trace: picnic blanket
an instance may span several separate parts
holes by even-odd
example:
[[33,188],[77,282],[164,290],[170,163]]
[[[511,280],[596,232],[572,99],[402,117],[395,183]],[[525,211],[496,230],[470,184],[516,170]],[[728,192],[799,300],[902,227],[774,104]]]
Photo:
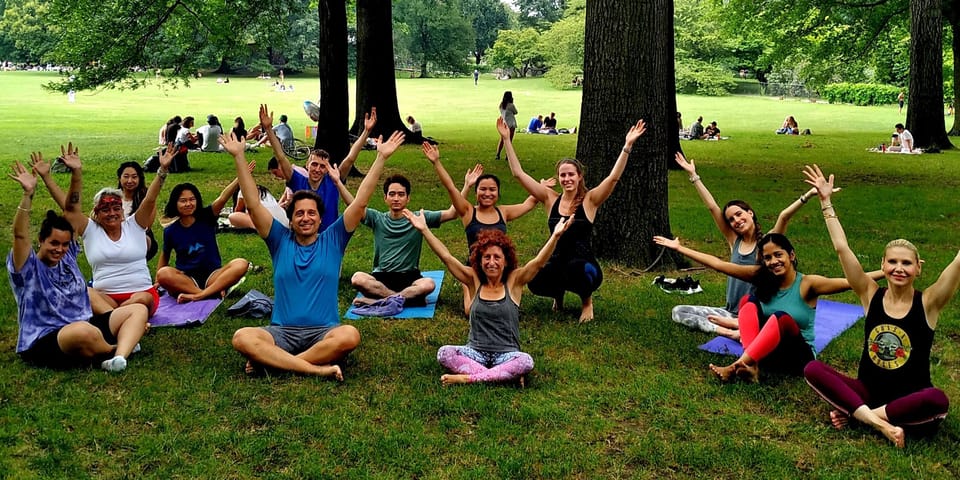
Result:
[[222,299],[210,299],[178,304],[176,298],[169,295],[162,295],[160,299],[157,311],[149,320],[151,327],[189,327],[202,325],[213,311],[222,303]]
[[[815,335],[814,340],[814,349],[818,354],[834,339],[858,321],[864,314],[862,306],[820,299],[817,303],[814,328]],[[744,352],[741,344],[734,340],[719,336],[698,347],[702,350],[720,354],[739,356]]]
[[[436,306],[445,273],[442,269],[433,271],[427,271],[420,273],[425,277],[433,279],[435,283],[435,288],[426,298],[426,306],[406,307],[399,313],[388,318],[400,319],[421,318],[433,318],[435,314]],[[344,315],[345,318],[355,320],[368,317],[357,315],[352,311],[357,307],[351,306]],[[358,293],[357,297],[362,296]]]

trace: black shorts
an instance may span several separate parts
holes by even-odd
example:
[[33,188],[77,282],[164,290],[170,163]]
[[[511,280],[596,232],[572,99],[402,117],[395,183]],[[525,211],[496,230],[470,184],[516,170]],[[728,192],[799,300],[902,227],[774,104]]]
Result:
[[206,284],[209,278],[215,270],[199,269],[194,269],[196,270],[183,271],[183,273],[193,279],[198,288],[202,289],[206,287]]
[[[378,281],[394,292],[399,292],[410,286],[416,281],[423,277],[419,269],[401,272],[373,272],[371,275]],[[422,306],[426,304],[425,295],[423,296],[407,299],[404,304],[406,306]]]
[[[57,337],[62,327],[40,338],[28,350],[18,353],[22,360],[33,365],[44,367],[62,369],[89,366],[94,359],[90,359],[69,355],[61,350]],[[108,344],[115,344],[117,340],[116,336],[111,333],[109,326],[109,322],[112,311],[101,313],[90,318],[89,323],[100,330]]]

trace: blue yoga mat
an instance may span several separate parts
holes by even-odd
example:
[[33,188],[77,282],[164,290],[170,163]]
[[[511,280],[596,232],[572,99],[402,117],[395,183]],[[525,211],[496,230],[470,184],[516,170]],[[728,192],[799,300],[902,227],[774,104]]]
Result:
[[[435,314],[436,306],[445,273],[442,269],[434,271],[426,271],[420,273],[425,277],[433,279],[435,283],[435,288],[426,298],[426,305],[417,307],[405,307],[399,314],[389,317],[397,319],[424,318],[433,318]],[[344,316],[345,318],[354,320],[372,317],[359,316],[353,313],[355,307],[351,305]]]
[[169,326],[178,327],[197,326],[203,324],[209,316],[223,301],[219,299],[210,299],[178,304],[175,298],[169,295],[161,296],[157,311],[149,320],[151,327],[165,327]]
[[[854,324],[864,315],[863,308],[859,305],[855,305],[820,299],[817,304],[814,329],[815,334],[814,341],[814,349],[818,354],[834,339]],[[741,344],[734,340],[719,336],[698,347],[702,350],[720,354],[739,356],[744,352]]]

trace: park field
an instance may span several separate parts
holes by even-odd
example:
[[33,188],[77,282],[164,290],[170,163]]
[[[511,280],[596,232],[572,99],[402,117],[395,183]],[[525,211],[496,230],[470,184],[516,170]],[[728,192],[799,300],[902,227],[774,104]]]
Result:
[[[670,308],[680,303],[724,305],[724,276],[703,270],[681,273],[603,262],[605,281],[596,296],[596,321],[579,326],[575,297],[567,295],[567,311],[552,313],[550,300],[525,294],[522,306],[521,345],[537,362],[526,387],[473,385],[443,388],[435,355],[441,345],[466,343],[460,287],[448,274],[434,320],[357,320],[363,344],[344,362],[344,383],[291,376],[247,377],[230,342],[234,330],[267,321],[226,316],[227,299],[203,326],[190,329],[152,329],[124,373],[110,375],[98,369],[53,371],[25,366],[16,356],[16,307],[8,282],[0,282],[0,478],[419,478],[423,479],[608,478],[960,478],[960,410],[954,405],[939,431],[931,437],[908,437],[906,449],[898,450],[868,428],[832,429],[827,407],[800,378],[768,373],[759,385],[718,384],[706,365],[727,360],[696,348],[711,337],[670,322]],[[960,205],[955,192],[960,181],[960,152],[904,156],[872,154],[866,150],[888,140],[894,124],[904,120],[895,105],[868,107],[815,103],[805,100],[736,96],[717,98],[679,96],[678,103],[687,126],[699,115],[718,122],[726,141],[682,143],[718,202],[740,197],[755,206],[762,226],[771,227],[779,211],[804,191],[802,164],[817,163],[844,188],[833,200],[854,249],[868,268],[879,268],[884,243],[899,236],[916,242],[925,261],[918,287],[927,288],[960,250]],[[115,166],[126,160],[143,161],[156,147],[158,128],[171,116],[217,114],[225,126],[240,114],[253,126],[260,102],[290,116],[292,129],[301,139],[310,120],[301,113],[304,99],[317,100],[317,79],[287,76],[295,92],[274,92],[269,81],[234,77],[224,86],[205,76],[186,87],[156,84],[142,90],[79,92],[74,103],[41,87],[56,75],[0,71],[0,165],[27,161],[32,150],[55,158],[62,143],[75,142],[84,161],[84,203],[101,187],[116,185]],[[476,88],[470,79],[402,79],[397,82],[401,115],[414,115],[438,142],[444,164],[457,180],[478,162],[503,179],[503,203],[521,202],[526,196],[503,162],[495,161],[497,105],[504,90],[513,91],[521,123],[533,115],[557,112],[560,128],[578,125],[580,92],[552,90],[543,80],[498,81],[484,76]],[[671,233],[695,248],[726,257],[726,245],[683,172],[670,171],[669,182]],[[789,228],[802,272],[842,276],[815,201],[797,214]],[[960,302],[956,298],[941,315],[931,361],[933,382],[957,402],[960,397]],[[388,161],[387,174],[404,172],[413,182],[411,208],[444,209],[450,202],[418,147],[405,146]],[[549,177],[556,159],[575,154],[576,136],[517,135],[515,146],[526,169],[536,177]],[[176,181],[196,183],[209,203],[235,175],[230,156],[197,152],[189,157],[195,171],[169,177],[161,205]],[[265,269],[251,274],[241,288],[273,294],[269,254],[255,235],[223,234],[218,239],[225,259],[242,256]],[[372,267],[372,234],[362,226],[351,240],[341,271],[340,308],[352,298],[349,275]],[[531,258],[546,239],[545,214],[540,208],[509,226],[521,261]],[[854,374],[862,340],[862,320],[826,348],[819,358]],[[657,274],[695,276],[705,292],[687,297],[665,294],[650,283]],[[0,223],[8,233],[21,187],[9,179],[0,182]],[[437,232],[455,255],[467,253],[462,228],[454,221]],[[792,137],[773,135],[786,115],[793,115],[812,136]],[[256,177],[276,192],[282,187],[264,170],[271,153],[263,150],[248,156],[257,161]],[[45,191],[37,191],[33,216],[35,233],[41,212],[53,205]],[[422,270],[441,268],[436,256],[424,246]],[[627,238],[617,240],[630,249],[651,239]],[[375,154],[363,152],[357,164],[364,172]],[[13,235],[0,235],[0,251],[8,253]],[[830,299],[855,303],[848,292]],[[385,208],[376,194],[371,207]]]

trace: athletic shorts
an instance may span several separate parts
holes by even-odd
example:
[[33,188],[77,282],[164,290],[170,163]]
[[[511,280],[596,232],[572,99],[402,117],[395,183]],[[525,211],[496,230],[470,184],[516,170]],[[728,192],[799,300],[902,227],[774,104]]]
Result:
[[[138,292],[131,292],[127,293],[104,293],[109,297],[115,301],[120,305]],[[151,288],[144,291],[151,294],[153,298],[153,303],[149,312],[149,316],[154,315],[159,305],[159,294],[156,288],[152,286]]]
[[193,280],[198,288],[202,289],[206,287],[207,282],[209,278],[216,270],[211,270],[200,268],[201,269],[196,269],[182,272]]
[[[424,278],[419,269],[402,272],[373,272],[371,275],[378,281],[394,292],[399,292],[410,286],[419,279]],[[426,304],[425,296],[406,299],[404,306],[422,306]]]
[[339,325],[325,327],[303,326],[290,326],[270,325],[262,328],[268,332],[273,338],[276,346],[289,353],[296,355],[305,351],[323,340],[328,333]]
[[[27,350],[19,353],[22,360],[33,365],[44,367],[62,369],[77,367],[88,366],[93,360],[70,355],[61,350],[58,341],[58,335],[62,327],[45,335],[39,339]],[[109,322],[112,311],[90,317],[89,323],[99,329],[108,344],[116,344],[117,340],[116,336],[111,333],[109,326]]]

